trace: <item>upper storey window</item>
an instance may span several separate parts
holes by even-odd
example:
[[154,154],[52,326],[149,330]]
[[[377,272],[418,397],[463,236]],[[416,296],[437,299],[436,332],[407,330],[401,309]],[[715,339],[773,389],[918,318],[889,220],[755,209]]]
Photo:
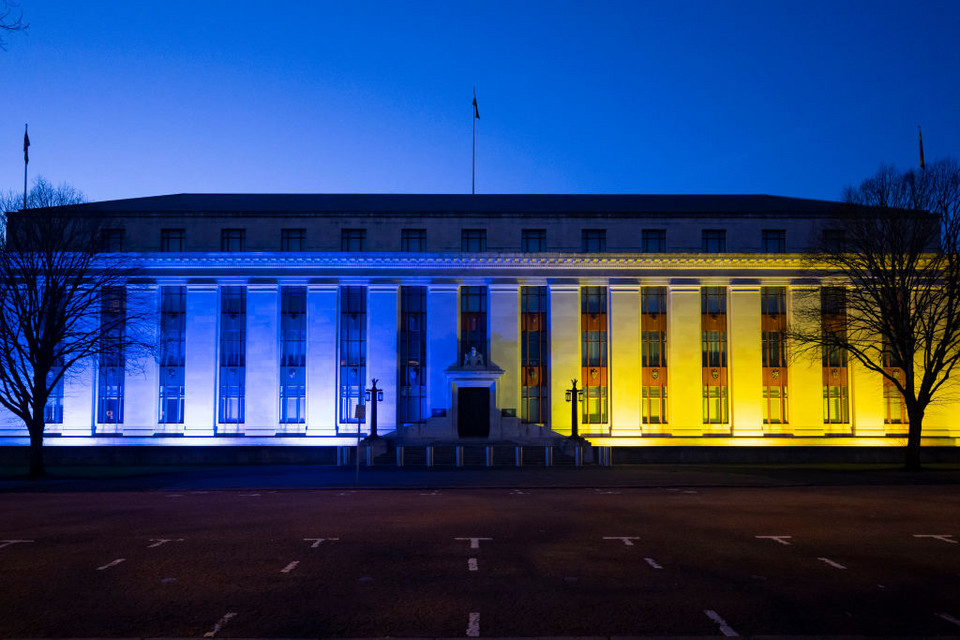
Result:
[[161,229],[161,252],[181,252],[185,250],[185,229]]
[[486,251],[486,229],[462,229],[461,234],[461,251],[466,252],[482,252]]
[[281,251],[286,252],[301,252],[304,250],[306,231],[305,229],[295,229],[287,228],[281,230]]
[[706,229],[702,231],[702,251],[705,253],[719,253],[726,252],[726,230],[720,229]]
[[421,252],[426,251],[426,229],[401,229],[401,252]]
[[221,252],[239,252],[244,250],[245,244],[245,229],[223,229],[221,232]]
[[341,251],[354,252],[364,251],[366,242],[366,229],[341,229]]
[[583,229],[581,233],[581,253],[598,253],[606,251],[606,229]]
[[641,250],[645,253],[662,253],[666,251],[666,230],[662,229],[644,229],[642,232],[642,245]]
[[121,252],[123,249],[124,229],[112,228],[114,229],[103,229],[101,232],[101,247],[104,252]]
[[782,253],[786,251],[786,231],[781,229],[764,229],[762,232],[762,251],[765,253]]
[[521,232],[521,251],[526,253],[533,252],[542,252],[546,251],[546,229],[523,229]]

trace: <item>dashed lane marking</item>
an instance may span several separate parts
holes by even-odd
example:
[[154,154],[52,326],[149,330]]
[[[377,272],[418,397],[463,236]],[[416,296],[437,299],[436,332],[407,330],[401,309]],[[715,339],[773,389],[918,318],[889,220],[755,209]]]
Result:
[[758,535],[754,538],[761,539],[768,539],[773,540],[782,545],[790,546],[792,543],[787,540],[792,539],[792,535]]
[[471,571],[478,571],[478,562],[477,558],[469,558],[468,561],[468,570]]
[[10,540],[0,540],[0,549],[16,544],[21,543],[33,543],[34,540],[8,539]]
[[441,492],[437,491],[434,491],[430,492],[423,492],[418,495],[425,496],[437,496],[441,495]]
[[847,567],[832,560],[828,558],[824,557],[818,557],[817,559],[837,569],[845,570]]
[[120,559],[116,559],[102,566],[97,568],[98,571],[102,571],[117,565],[125,561],[125,559],[121,558]]
[[215,625],[213,629],[203,634],[203,638],[210,638],[215,636],[223,627],[226,623],[238,614],[234,612],[230,612],[225,614]]
[[726,637],[737,637],[740,635],[731,628],[723,618],[713,610],[704,610],[705,615],[712,621],[716,623],[719,627],[720,632]]
[[633,540],[637,540],[640,538],[636,536],[606,536],[602,538],[605,540],[619,540],[623,542],[627,546],[634,546]]
[[509,492],[511,496],[512,495],[528,495],[529,493],[530,492],[519,490],[521,489],[514,489]]
[[304,541],[313,542],[310,548],[318,548],[322,542],[329,541],[339,541],[340,538],[332,537],[330,538],[307,538],[303,539]]
[[948,614],[944,613],[937,613],[936,615],[942,619],[955,625],[960,627],[960,620]]
[[646,557],[645,559],[644,557],[645,562],[654,569],[663,569],[663,567],[656,562],[653,558]]
[[946,543],[956,544],[959,542],[954,539],[954,534],[914,534],[913,537],[918,538],[930,538],[939,540]]
[[480,616],[479,612],[470,612],[468,620],[468,625],[466,631],[466,637],[479,637],[479,628]]
[[175,541],[180,542],[184,541],[184,538],[174,539],[156,538],[152,538],[148,540],[154,543],[147,546],[147,548],[155,548],[161,546],[166,543]]
[[287,565],[279,572],[284,573],[289,573],[294,569],[296,568],[299,563],[299,561],[292,561]]
[[461,541],[470,541],[470,549],[479,549],[479,541],[492,541],[493,538],[481,537],[459,537],[454,540]]

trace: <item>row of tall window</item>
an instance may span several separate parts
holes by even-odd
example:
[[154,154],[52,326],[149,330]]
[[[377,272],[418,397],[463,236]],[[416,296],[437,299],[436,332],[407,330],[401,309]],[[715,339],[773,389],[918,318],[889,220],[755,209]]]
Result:
[[[247,317],[247,289],[243,286],[220,287],[217,411],[218,433],[236,433],[245,420]],[[278,419],[283,431],[297,432],[306,422],[307,307],[306,287],[286,286],[280,288]],[[427,287],[401,286],[399,296],[397,412],[399,424],[421,423],[430,416],[426,393]],[[609,423],[609,321],[608,289],[602,286],[581,287],[580,346],[581,353],[582,425],[603,425]],[[520,288],[520,417],[526,422],[545,423],[548,418],[549,327],[547,286],[525,286]],[[339,289],[338,392],[338,419],[341,424],[362,424],[367,380],[367,287],[345,285]],[[158,432],[174,431],[185,419],[186,315],[186,286],[160,287]],[[641,424],[668,425],[667,402],[668,387],[667,346],[668,324],[667,287],[641,287],[640,306]],[[707,425],[730,424],[728,352],[727,288],[716,286],[701,287],[702,420]],[[788,425],[787,304],[786,287],[760,287],[762,392],[762,420],[765,425]],[[124,288],[106,289],[101,303],[101,327],[105,348],[97,364],[97,412],[98,432],[109,433],[123,423],[125,368],[123,349],[127,300]],[[839,347],[846,332],[846,299],[842,288],[821,289],[821,323],[826,340],[822,350],[823,423],[850,424],[848,354]],[[474,349],[489,363],[488,289],[484,286],[461,286],[459,294],[459,353]],[[885,423],[907,424],[903,398],[892,382],[884,381]],[[45,407],[45,419],[52,424],[63,422],[63,380],[58,381]],[[887,351],[883,363],[891,374],[903,376],[903,367]]]
[[[521,229],[520,251],[525,253],[548,252],[547,229]],[[581,229],[580,251],[584,253],[601,253],[607,251],[607,229]],[[639,250],[643,253],[663,253],[667,251],[667,231],[663,229],[642,229]],[[346,228],[341,230],[340,250],[346,252],[360,252],[368,250],[366,228]],[[399,250],[403,252],[427,252],[427,229],[401,229]],[[220,252],[241,252],[247,250],[246,228],[227,228],[221,230]],[[306,228],[283,228],[280,233],[280,252],[300,252],[306,250]],[[482,228],[461,229],[461,252],[487,252],[487,230]],[[786,229],[762,229],[760,241],[760,251],[766,253],[786,253]],[[727,251],[727,231],[723,229],[704,229],[701,233],[701,251],[705,253],[722,253]],[[160,251],[165,252],[182,252],[186,250],[186,230],[178,229],[161,229]],[[124,229],[105,229],[102,233],[104,251],[123,251]],[[825,234],[832,246],[837,243],[835,230],[827,230]]]

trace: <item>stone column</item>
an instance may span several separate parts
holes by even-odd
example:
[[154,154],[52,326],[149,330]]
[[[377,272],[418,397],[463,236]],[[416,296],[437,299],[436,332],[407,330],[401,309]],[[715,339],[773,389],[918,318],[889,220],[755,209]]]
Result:
[[456,283],[441,282],[428,285],[427,300],[427,411],[446,410],[448,419],[452,419],[449,413],[453,407],[449,379],[443,374],[447,368],[458,364],[458,332],[459,309],[458,304],[458,291],[459,287]]
[[[378,387],[384,391],[384,401],[378,404],[378,433],[382,435],[396,430],[398,392],[397,378],[398,370],[399,293],[399,286],[395,283],[372,284],[368,286],[367,317],[367,379],[365,388],[370,388],[373,378],[378,379]],[[367,415],[367,431],[370,427],[370,412],[368,408]]]
[[729,368],[732,430],[734,436],[763,436],[762,409],[763,396],[761,306],[760,286],[756,284],[743,285],[731,285],[727,317],[728,323],[729,348],[728,361]]
[[515,283],[491,283],[489,290],[488,318],[490,327],[490,364],[498,366],[505,372],[496,383],[496,406],[502,409],[512,409],[516,411],[516,416],[520,416],[520,303],[519,284]]
[[639,436],[641,432],[641,413],[640,409],[641,377],[642,372],[640,346],[640,292],[638,283],[610,283],[611,310],[610,335],[610,411],[611,435],[618,436],[628,435]]
[[219,336],[217,331],[219,322],[219,303],[218,288],[216,283],[187,284],[186,315],[184,436],[213,436],[216,419]]
[[338,357],[338,286],[336,282],[311,283],[307,290],[307,348],[306,371],[307,420],[306,435],[311,436],[336,436]]
[[564,435],[570,435],[572,431],[570,403],[565,401],[565,391],[570,388],[572,379],[578,379],[578,388],[582,388],[581,371],[581,337],[580,288],[578,283],[549,283],[548,288],[550,315],[550,384],[551,428],[554,432]]
[[[151,352],[130,353],[125,372],[124,407],[124,422],[122,426],[124,435],[150,436],[154,434],[158,423],[159,409],[158,404],[159,396],[156,355]],[[147,344],[156,344],[159,322],[159,287],[153,284],[127,286],[127,323],[126,330],[129,336],[142,341]]]
[[275,282],[265,283],[251,283],[247,288],[247,306],[245,408],[243,431],[247,436],[272,436],[276,434],[279,418],[278,387],[279,351],[279,287]]
[[849,368],[851,379],[851,419],[853,427],[853,433],[858,436],[885,436],[883,386],[883,379],[880,374],[868,369],[852,356],[848,356]]
[[[819,349],[794,357],[788,357],[788,393],[787,417],[790,430],[796,436],[820,436],[824,435],[822,362]],[[818,293],[820,287],[812,286],[795,286],[790,288],[790,296],[788,300],[789,322],[795,326],[807,321],[819,312],[820,304]]]
[[669,286],[669,300],[667,348],[668,384],[667,394],[668,402],[667,428],[674,436],[699,436],[703,433],[702,398],[701,310],[700,284],[676,283]]

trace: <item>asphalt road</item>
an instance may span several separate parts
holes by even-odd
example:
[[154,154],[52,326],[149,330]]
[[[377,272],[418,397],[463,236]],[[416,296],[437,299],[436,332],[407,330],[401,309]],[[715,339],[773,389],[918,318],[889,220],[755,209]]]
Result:
[[250,490],[0,494],[0,638],[97,637],[248,637],[271,638],[363,637],[680,636],[960,636],[960,492],[955,486],[928,486],[627,488],[382,490]]

